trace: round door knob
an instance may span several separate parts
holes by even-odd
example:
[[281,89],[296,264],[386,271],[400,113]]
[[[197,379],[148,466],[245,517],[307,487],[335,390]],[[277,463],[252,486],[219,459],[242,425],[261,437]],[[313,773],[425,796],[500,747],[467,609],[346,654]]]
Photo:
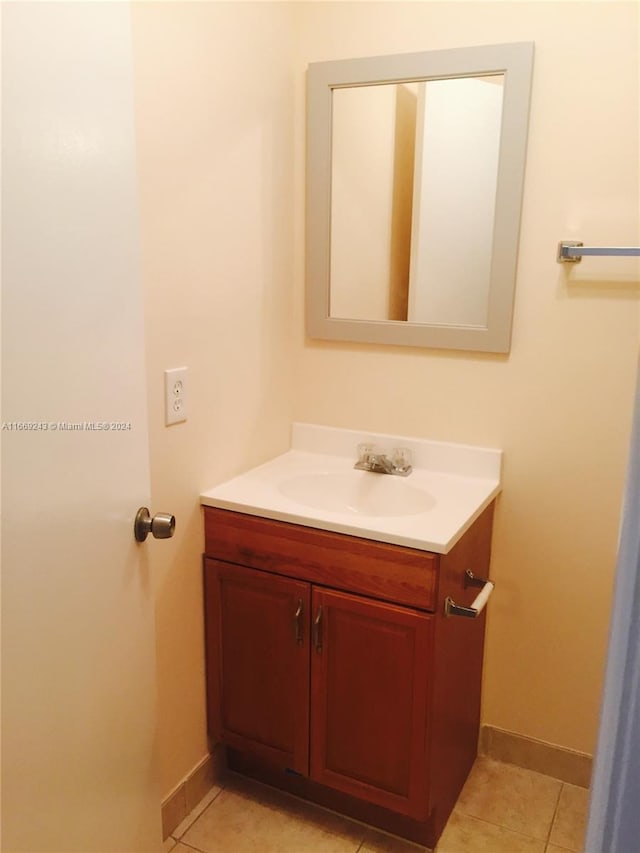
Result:
[[148,508],[141,506],[136,515],[134,525],[134,533],[136,541],[144,543],[150,531],[154,538],[161,539],[171,538],[175,530],[175,516],[167,513],[158,513],[151,517]]

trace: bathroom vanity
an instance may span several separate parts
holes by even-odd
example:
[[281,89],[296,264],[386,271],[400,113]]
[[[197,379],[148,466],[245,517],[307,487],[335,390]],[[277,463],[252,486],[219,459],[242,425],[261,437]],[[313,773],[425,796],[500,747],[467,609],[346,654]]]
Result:
[[[212,742],[226,744],[229,767],[427,846],[435,845],[476,756],[485,619],[446,616],[446,600],[467,608],[479,592],[467,570],[477,578],[488,578],[493,505],[499,482],[483,477],[486,496],[446,553],[387,540],[394,534],[379,532],[394,516],[357,513],[349,533],[326,528],[346,525],[344,507],[339,512],[297,507],[289,496],[291,521],[275,497],[261,508],[257,481],[275,483],[278,494],[292,492],[281,483],[312,483],[310,452],[301,450],[306,473],[293,475],[284,456],[239,478],[202,495],[205,515],[204,575],[206,619],[208,718]],[[397,512],[395,526],[401,528],[410,513],[427,534],[426,516],[440,503],[436,494],[428,510],[402,489],[396,494],[392,476],[357,471],[359,498],[388,481]],[[354,461],[343,456],[326,454],[312,460],[323,491],[327,475],[332,485],[348,480]],[[252,498],[229,497],[253,477]],[[365,505],[392,512],[381,497]],[[301,493],[313,504],[313,490],[305,485]],[[405,494],[405,504],[398,510],[398,494]]]

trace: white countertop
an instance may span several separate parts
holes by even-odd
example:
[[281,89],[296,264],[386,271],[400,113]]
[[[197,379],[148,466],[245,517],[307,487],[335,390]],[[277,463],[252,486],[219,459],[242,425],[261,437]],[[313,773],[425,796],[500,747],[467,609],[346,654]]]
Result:
[[[292,431],[292,446],[289,451],[247,472],[204,492],[201,496],[202,505],[235,511],[439,553],[446,554],[500,491],[501,450],[294,423]],[[377,443],[385,448],[408,447],[413,455],[413,470],[408,478],[354,470],[358,444],[363,442]],[[308,497],[317,482],[319,491]],[[355,503],[347,498],[356,495]]]

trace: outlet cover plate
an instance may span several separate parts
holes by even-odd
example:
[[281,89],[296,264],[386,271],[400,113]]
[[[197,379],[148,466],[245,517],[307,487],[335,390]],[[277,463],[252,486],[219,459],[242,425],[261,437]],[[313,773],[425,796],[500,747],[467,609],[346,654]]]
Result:
[[165,378],[165,425],[170,425],[187,420],[187,367],[182,367],[165,370],[164,374]]

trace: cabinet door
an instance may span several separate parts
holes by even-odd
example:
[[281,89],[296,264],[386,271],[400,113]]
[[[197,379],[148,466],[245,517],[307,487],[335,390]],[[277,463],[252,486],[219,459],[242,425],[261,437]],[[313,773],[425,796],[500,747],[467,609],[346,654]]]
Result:
[[209,723],[212,735],[219,741],[268,759],[273,765],[308,774],[309,706],[309,634],[310,584],[243,567],[207,559],[205,563],[205,600],[207,616],[207,650]]
[[323,784],[418,819],[426,819],[428,812],[427,754],[429,671],[432,641],[432,617],[419,612],[344,593],[313,588],[311,732],[311,778]]

